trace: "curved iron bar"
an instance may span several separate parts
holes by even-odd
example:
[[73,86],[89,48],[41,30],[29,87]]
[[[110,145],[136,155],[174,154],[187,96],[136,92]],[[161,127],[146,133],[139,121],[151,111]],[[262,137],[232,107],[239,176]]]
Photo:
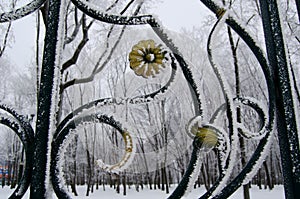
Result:
[[193,148],[189,163],[189,164],[180,182],[176,188],[171,194],[168,198],[169,199],[176,199],[180,198],[184,196],[188,190],[188,185],[192,179],[191,178],[191,177],[195,171],[199,170],[200,168],[198,167],[200,163],[198,162],[200,158],[199,157],[201,153],[201,149],[202,151],[200,140],[195,137],[193,141]]
[[39,9],[46,1],[47,0],[34,0],[32,1],[26,5],[22,7],[17,9],[18,10],[8,12],[0,13],[0,23],[8,22],[11,21],[19,19],[32,13]]
[[[195,172],[200,172],[200,170],[202,164],[200,156],[204,154],[200,152],[205,152],[203,153],[209,152],[204,148],[203,147],[203,141],[199,137],[195,136],[193,140],[193,145],[192,143],[193,148],[190,160],[186,171],[180,182],[176,188],[171,194],[168,198],[169,199],[177,199],[182,197],[189,192],[189,186],[192,186],[194,183],[194,177],[199,176],[195,174],[197,173]],[[221,150],[218,148],[223,148],[222,144],[220,142],[225,135],[223,131],[216,127],[211,125],[203,125],[203,127],[207,127],[214,130],[218,135],[218,146],[215,147],[219,150]],[[220,157],[218,157],[222,159],[227,159],[227,158],[229,154],[229,140],[225,140],[225,146],[228,153],[226,153],[225,157],[221,157],[222,156],[219,152]]]
[[83,12],[93,18],[103,22],[115,24],[120,25],[145,25],[147,24],[151,26],[153,30],[158,36],[166,45],[173,53],[176,59],[179,63],[183,72],[185,77],[189,83],[190,89],[192,94],[196,101],[195,109],[196,115],[202,115],[203,113],[200,96],[192,73],[180,52],[179,52],[177,48],[172,41],[163,30],[157,20],[151,15],[129,16],[122,16],[114,15],[102,12],[98,10],[91,4],[87,2],[83,2],[79,0],[71,0],[73,4]]
[[6,112],[13,116],[21,125],[24,130],[33,137],[34,135],[34,131],[31,125],[27,120],[25,116],[19,114],[12,108],[4,104],[0,104],[0,109],[1,109]]
[[[251,37],[234,19],[229,16],[226,20],[226,22],[230,27],[236,31],[249,47],[254,54],[261,66],[265,75],[268,86],[269,100],[270,100],[269,107],[269,122],[267,130],[269,131],[264,138],[261,140],[259,150],[256,150],[252,157],[251,162],[244,167],[243,171],[248,171],[238,176],[240,180],[240,178],[245,178],[246,174],[250,173],[255,164],[253,164],[256,160],[264,158],[259,155],[263,152],[263,147],[267,141],[270,136],[273,127],[274,115],[274,97],[272,97],[272,93],[274,92],[274,88],[272,84],[271,73],[268,67],[268,64],[261,49],[256,44]],[[137,17],[139,19],[138,23],[132,23],[134,18],[126,18],[121,21],[117,21],[119,17],[116,17],[112,20],[105,22],[120,24],[120,23],[129,25],[146,24],[146,22],[150,25],[157,34],[167,45],[171,50],[174,46],[171,40],[164,34],[159,25],[152,16],[146,15],[143,22],[143,16]],[[187,80],[190,84],[194,94],[195,92],[197,96],[197,87],[193,80],[191,71],[188,68],[182,57],[178,53],[177,56],[175,56],[181,67]],[[205,5],[207,3],[208,7],[216,13],[222,9],[212,2],[203,0]],[[236,178],[233,182],[239,181]],[[198,100],[199,106],[200,107],[200,100]],[[231,188],[230,195],[233,192]],[[208,190],[207,197],[210,193]],[[100,17],[96,19],[102,20]],[[93,14],[100,14],[100,12],[96,13]],[[228,189],[229,185],[225,187]],[[194,110],[199,110],[198,108]],[[199,97],[196,98],[199,99]]]
[[88,2],[83,2],[79,0],[71,0],[74,5],[84,13],[93,18],[103,22],[119,25],[140,25],[147,24],[153,19],[152,15],[148,15],[130,16],[125,16],[109,14],[98,10],[94,5]]
[[125,132],[125,131],[121,133],[121,134],[124,141],[125,148],[124,149],[125,152],[122,159],[118,162],[112,165],[109,165],[103,162],[102,159],[95,160],[98,167],[109,173],[118,173],[122,171],[128,167],[131,163],[133,158],[134,158],[135,150],[134,144],[135,144],[133,139],[129,132]]
[[[271,76],[271,71],[270,71],[266,60],[260,48],[256,44],[246,31],[239,26],[230,16],[225,22],[233,26],[233,28],[245,41],[248,45],[258,60],[263,70],[266,80],[268,87],[269,99],[270,101],[269,106],[269,110],[268,112],[270,117],[266,125],[266,134],[264,138],[260,141],[259,146],[253,155],[248,163],[243,169],[241,173],[228,185],[222,190],[220,195],[215,196],[222,198],[230,196],[241,184],[242,182],[249,173],[255,174],[256,169],[253,170],[256,164],[256,161],[261,160],[266,156],[264,155],[260,155],[264,152],[265,146],[269,143],[268,141],[271,136],[271,132],[273,128],[274,118],[274,98],[272,94],[274,92],[274,88]],[[208,198],[212,193],[219,185],[220,177],[219,179],[208,192],[204,194],[201,198]],[[258,107],[252,104],[252,108],[259,112],[262,112]],[[220,11],[220,8],[216,6],[214,8],[216,12]],[[239,183],[239,186],[236,186],[236,183]]]
[[109,105],[116,104],[118,105],[128,103],[126,102],[133,104],[150,102],[152,100],[157,96],[166,92],[174,80],[176,75],[177,69],[177,65],[174,59],[174,54],[173,56],[170,52],[172,72],[169,79],[167,83],[161,88],[156,91],[153,92],[148,94],[127,99],[121,99],[121,101],[116,103],[116,99],[108,98],[104,98],[95,100],[79,107],[67,115],[58,125],[53,138],[57,137],[60,132],[68,122],[78,115],[82,112],[91,108],[99,106]]
[[5,105],[1,104],[0,105],[0,109],[1,109],[13,116],[14,117],[5,116],[7,115],[1,116],[0,117],[0,124],[7,126],[9,128],[17,134],[21,141],[25,150],[26,163],[25,166],[23,174],[17,187],[14,191],[9,198],[10,199],[20,199],[23,197],[27,190],[30,184],[32,170],[33,156],[33,145],[34,135],[33,130],[30,125],[28,121],[25,120],[25,117],[18,114],[11,108]]
[[170,52],[172,72],[169,79],[167,83],[163,87],[156,91],[152,93],[141,96],[139,96],[129,99],[125,99],[120,102],[116,102],[116,100],[111,98],[99,99],[92,102],[86,104],[78,108],[71,113],[66,116],[63,121],[59,124],[53,137],[52,147],[51,168],[51,176],[54,189],[56,193],[59,198],[69,198],[68,194],[63,190],[59,189],[61,187],[56,184],[62,180],[59,177],[59,170],[55,169],[53,165],[57,165],[59,161],[59,157],[57,157],[60,146],[58,143],[62,143],[65,138],[66,140],[66,134],[70,133],[70,130],[75,130],[79,124],[90,121],[94,119],[94,120],[98,119],[98,122],[103,122],[108,124],[116,128],[122,135],[125,138],[124,132],[120,130],[120,125],[115,122],[113,122],[113,118],[107,119],[106,116],[102,116],[99,118],[95,118],[96,115],[92,116],[80,116],[80,114],[87,110],[96,106],[101,106],[115,104],[135,103],[133,104],[148,102],[152,100],[157,96],[164,93],[167,90],[174,80],[175,76],[176,76],[177,66],[174,56]]
[[[248,135],[245,135],[244,131],[249,131],[241,124],[243,123],[238,123],[237,126],[238,129],[240,134],[246,138],[249,139],[253,138],[258,139],[262,138],[266,133],[267,131],[266,129],[268,125],[267,118],[266,110],[254,99],[245,97],[241,97],[237,98],[234,98],[234,102],[242,104],[251,108],[258,114],[260,121],[260,126],[256,133],[253,133],[247,132]],[[226,111],[226,104],[224,103],[220,105],[214,113],[209,121],[209,124],[214,124],[217,119]]]
[[[242,104],[251,108],[257,113],[261,122],[258,132],[254,134],[247,130],[242,123],[238,123],[237,127],[241,135],[246,138],[249,139],[253,138],[260,139],[265,135],[266,131],[267,122],[266,122],[268,119],[267,115],[267,111],[259,104],[259,102],[254,99],[245,97],[241,97],[237,98],[234,98],[234,102],[240,104]],[[209,122],[209,123],[213,124],[226,110],[226,105],[224,102],[223,104],[219,106],[212,116]]]
[[151,93],[139,96],[138,96],[124,100],[131,104],[146,103],[150,102],[156,98],[154,97],[156,97],[165,93],[169,88],[174,81],[175,78],[177,73],[177,65],[175,61],[174,56],[171,52],[170,54],[171,60],[171,65],[172,71],[169,79],[165,85],[161,88]]
[[227,112],[228,126],[229,136],[231,147],[229,157],[228,157],[224,166],[221,171],[217,181],[212,187],[211,189],[207,191],[207,195],[210,195],[220,190],[228,181],[230,177],[232,171],[235,158],[237,154],[238,134],[237,128],[236,126],[237,122],[236,113],[236,107],[233,101],[231,92],[229,88],[230,88],[223,73],[219,68],[219,66],[215,63],[212,50],[212,43],[215,35],[218,31],[220,25],[224,23],[226,19],[228,14],[226,12],[224,17],[224,11],[213,27],[209,35],[207,43],[207,50],[209,61],[222,89],[223,94],[225,99],[225,103],[227,108]]
[[[252,171],[256,161],[261,159],[264,148],[267,143],[272,131],[274,118],[274,97],[271,96],[274,91],[274,88],[271,76],[271,71],[269,70],[267,62],[260,48],[255,43],[245,30],[241,28],[239,24],[235,20],[228,16],[226,23],[239,34],[249,47],[259,62],[263,70],[267,82],[269,95],[269,115],[268,132],[264,138],[260,141],[259,146],[248,163],[243,169],[241,173],[228,185],[227,185],[217,197],[222,197],[231,195],[238,187],[237,184],[240,185],[245,178],[246,175]],[[90,9],[90,7],[78,0],[71,0],[79,9],[98,20],[109,23],[129,25],[134,25],[149,24],[157,34],[171,50],[174,46],[172,42],[162,30],[160,26],[151,15],[147,15],[132,17],[122,17],[114,15],[103,14],[95,9]],[[176,53],[175,57],[182,69],[186,79],[190,84],[191,91],[197,98],[197,105],[195,111],[202,115],[201,102],[197,88],[192,74],[182,56]],[[200,0],[216,13],[221,10],[219,7],[209,0]],[[75,125],[67,122],[63,125],[62,125],[60,130],[67,128],[75,128]],[[19,18],[25,15],[11,15],[12,17],[7,21]],[[0,22],[3,20],[8,19],[5,14],[0,14]],[[62,132],[56,135],[55,139],[64,137]],[[232,113],[227,113],[229,118],[233,116]],[[93,103],[103,102],[106,100],[101,100]],[[43,1],[34,1],[38,3]],[[29,14],[34,11],[31,11],[26,14]],[[74,118],[72,114],[70,118]],[[228,128],[233,130],[233,127]],[[63,140],[59,141],[63,143]],[[67,124],[64,128],[62,127]]]
[[[269,98],[269,107],[268,112],[269,118],[268,123],[266,126],[266,130],[267,132],[264,138],[261,139],[259,143],[257,148],[250,159],[246,165],[242,170],[219,194],[214,197],[217,198],[227,198],[241,186],[247,176],[252,176],[256,173],[257,169],[253,169],[256,165],[257,162],[261,162],[265,157],[264,153],[267,147],[266,146],[269,142],[270,137],[272,137],[272,134],[275,116],[275,95],[272,94],[275,92],[274,83],[272,77],[272,73],[269,67],[269,65],[265,57],[263,52],[259,46],[255,42],[249,34],[230,16],[226,20],[227,25],[228,25],[240,36],[250,49],[255,56],[259,63],[263,71],[265,78],[267,86]],[[205,4],[208,8],[216,14],[222,9],[211,0],[201,0],[201,2]],[[200,197],[201,199],[209,197],[211,193],[210,189],[207,193]]]
[[224,102],[223,104],[219,106],[215,112],[214,112],[209,121],[209,123],[215,123],[215,121],[219,118],[221,114],[225,112],[226,108],[226,104]]
[[111,98],[101,98],[103,99],[98,99],[94,101],[88,103],[79,107],[70,113],[59,123],[53,136],[53,140],[54,139],[58,136],[61,131],[73,118],[77,116],[85,110],[89,109],[93,107],[108,105],[109,105],[113,104],[114,100]]
[[197,116],[201,116],[202,118],[203,113],[202,104],[202,100],[195,80],[192,72],[188,65],[181,54],[178,49],[172,41],[168,36],[163,30],[157,21],[153,18],[153,20],[151,20],[149,24],[157,35],[166,45],[173,53],[180,67],[183,72],[185,78],[189,84],[188,85],[193,98],[195,113]]
[[57,197],[61,199],[69,199],[71,198],[68,194],[63,188],[61,176],[60,171],[60,162],[61,158],[63,155],[63,148],[67,146],[66,142],[72,139],[68,138],[72,132],[73,131],[81,125],[83,125],[90,122],[95,122],[104,123],[109,125],[116,129],[123,137],[126,136],[127,131],[123,129],[120,123],[114,120],[114,118],[106,115],[99,114],[95,114],[80,116],[75,118],[70,122],[61,130],[60,134],[55,137],[52,142],[51,155],[51,159],[50,172],[52,184]]
[[[218,69],[213,60],[211,52],[210,45],[212,34],[217,26],[221,20],[220,17],[212,30],[210,36],[209,35],[208,48],[209,60],[220,83],[222,88],[226,103],[224,104],[227,108],[227,115],[229,123],[229,131],[233,133],[230,136],[231,145],[237,145],[237,130],[234,124],[236,121],[235,112],[234,114],[235,109],[233,101],[227,91],[228,85],[226,84],[224,76],[220,70]],[[199,169],[197,166],[199,157],[195,155],[199,153],[197,147],[193,149],[192,156],[189,165],[188,169],[178,187],[174,191],[169,198],[179,198],[183,196],[187,189],[188,184],[190,180],[191,175],[195,169]],[[229,170],[229,174],[225,174],[224,170],[232,169],[233,160],[236,152],[232,152],[232,149],[228,155],[232,157],[227,158],[226,162],[223,167],[217,182],[212,190],[210,188],[211,193],[216,190],[221,183],[225,184],[229,178],[231,172]],[[196,136],[194,139],[194,143],[197,138]],[[233,149],[237,148],[233,146]],[[218,157],[221,158],[221,156]]]
[[262,121],[262,123],[260,125],[259,130],[255,133],[250,132],[242,123],[238,123],[238,129],[240,134],[244,137],[248,139],[252,139],[250,138],[256,139],[260,139],[264,137],[267,132],[266,128],[268,124],[267,119],[268,121],[267,112],[259,103],[259,102],[253,99],[249,98],[239,98],[235,100],[242,104],[248,106],[254,110],[258,115],[260,117],[260,121]]
[[[250,135],[246,136],[240,131],[245,131],[245,128],[241,128],[241,122],[240,124],[239,122],[237,127],[239,131],[239,133],[248,139],[254,138],[257,139],[262,138],[262,136],[264,136],[268,133],[270,133],[269,124],[268,120],[267,122],[266,114],[263,108],[253,99],[248,98],[244,98],[240,97],[242,98],[235,98],[234,101],[243,104],[252,108],[255,110],[259,117],[261,122],[262,122],[259,129],[257,133],[253,133]],[[214,123],[216,119],[220,116],[220,114],[226,111],[226,104],[224,103],[217,109],[211,118],[210,122],[208,123]],[[210,194],[212,194],[212,190],[207,190],[209,191],[199,198],[206,198],[210,197]],[[220,173],[224,172],[221,166],[218,168],[220,169]],[[218,184],[214,184],[212,188],[219,185]],[[226,198],[230,196],[229,192],[227,196],[226,194]],[[218,157],[219,161],[223,157]],[[218,156],[221,153],[217,153]],[[224,196],[220,197],[221,198]]]

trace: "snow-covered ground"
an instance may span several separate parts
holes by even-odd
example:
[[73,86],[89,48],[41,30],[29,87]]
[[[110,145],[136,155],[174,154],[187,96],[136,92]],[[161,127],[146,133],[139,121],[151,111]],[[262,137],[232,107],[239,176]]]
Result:
[[[146,188],[138,193],[133,186],[131,189],[127,189],[127,193],[126,197],[121,194],[117,194],[114,189],[107,187],[105,191],[103,191],[102,187],[90,194],[89,198],[85,196],[86,187],[80,185],[77,189],[79,196],[73,196],[74,199],[81,199],[85,198],[92,199],[97,199],[101,198],[108,199],[142,199],[140,198],[147,199],[163,199],[169,196],[160,190],[150,190]],[[283,186],[277,186],[272,190],[259,190],[257,186],[253,186],[250,190],[251,198],[256,199],[283,199],[284,195]],[[204,185],[200,188],[194,189],[193,190],[186,199],[194,199],[198,198],[204,191]],[[12,191],[7,187],[3,188],[0,188],[0,199],[8,198]],[[231,199],[242,199],[243,197],[241,188],[229,198]],[[29,192],[28,190],[24,198],[25,199],[29,198]],[[171,191],[175,188],[171,187]],[[52,199],[56,199],[55,195]]]

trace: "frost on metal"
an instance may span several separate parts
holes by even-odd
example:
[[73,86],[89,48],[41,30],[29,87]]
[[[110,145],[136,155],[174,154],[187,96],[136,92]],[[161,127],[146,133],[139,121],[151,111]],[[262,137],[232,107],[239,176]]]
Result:
[[54,73],[52,90],[51,97],[50,118],[50,122],[48,134],[48,145],[47,160],[46,173],[45,182],[46,192],[46,196],[49,197],[52,195],[52,186],[50,178],[50,174],[51,154],[51,148],[52,138],[56,130],[56,121],[57,117],[56,117],[59,107],[58,108],[60,96],[59,88],[61,79],[61,73],[60,71],[61,67],[62,53],[65,34],[64,33],[65,29],[64,24],[65,24],[65,20],[64,16],[66,12],[65,0],[62,0],[61,3],[59,13],[58,25],[57,34],[57,40],[55,54],[54,69]]
[[7,22],[19,19],[23,17],[32,13],[40,8],[46,1],[47,0],[32,0],[31,2],[24,6],[15,10],[5,13],[0,13],[0,23]]
[[99,20],[103,22],[121,25],[141,25],[149,23],[152,19],[152,15],[132,16],[113,15],[105,12],[101,11],[101,8],[87,1],[84,2],[79,0],[71,0],[73,3],[75,5],[82,11],[95,19]]
[[199,150],[196,155],[198,158],[196,162],[194,163],[193,168],[194,166],[193,171],[190,175],[188,179],[188,182],[187,187],[182,198],[186,198],[190,192],[191,192],[194,187],[195,182],[198,177],[201,170],[201,168],[203,161],[202,161],[205,157],[205,152],[202,151],[204,150]]
[[214,195],[224,188],[229,180],[231,174],[234,167],[237,154],[238,146],[238,137],[237,126],[236,109],[235,105],[233,101],[233,95],[229,85],[228,84],[219,64],[215,63],[213,45],[214,47],[214,41],[216,41],[217,34],[221,27],[225,22],[226,18],[227,20],[228,13],[224,13],[226,14],[219,18],[212,30],[209,36],[208,41],[207,48],[209,60],[214,71],[217,77],[222,89],[228,111],[227,117],[229,122],[230,140],[230,153],[228,157],[228,162],[222,173],[221,179],[217,183],[219,184],[213,189],[211,194]]
[[242,123],[239,123],[237,124],[239,131],[240,129],[239,133],[244,137],[248,139],[252,139],[251,138],[260,140],[261,139],[269,132],[268,126],[269,128],[269,122],[268,109],[263,103],[259,101],[254,98],[246,97],[242,98],[244,99],[238,99],[236,100],[237,102],[245,105],[253,109],[254,109],[255,112],[259,114],[261,126],[258,132],[252,132],[245,127]]
[[[171,89],[177,86],[176,82],[186,80],[192,96],[195,114],[193,119],[187,124],[186,130],[190,137],[194,139],[191,160],[184,177],[175,191],[171,194],[170,198],[186,197],[192,187],[200,171],[202,160],[208,150],[214,147],[218,152],[218,158],[221,162],[220,175],[218,181],[201,197],[206,198],[213,196],[221,198],[226,194],[227,198],[235,189],[243,183],[247,183],[256,173],[266,156],[273,136],[272,131],[274,123],[274,100],[272,96],[274,90],[271,79],[271,73],[263,52],[245,28],[224,9],[219,5],[209,0],[201,0],[217,15],[218,20],[210,34],[207,45],[208,56],[211,66],[220,85],[225,102],[213,115],[209,121],[205,117],[202,103],[201,82],[195,78],[194,72],[157,18],[151,15],[126,16],[120,15],[115,15],[102,11],[100,7],[88,1],[71,0],[76,7],[86,14],[102,22],[117,25],[149,25],[166,47],[165,52],[151,40],[145,40],[134,46],[129,56],[130,66],[139,76],[155,78],[165,71],[160,69],[170,67],[171,72],[158,89],[148,93],[131,96],[98,99],[81,106],[65,117],[60,124],[56,127],[56,114],[59,108],[59,95],[61,56],[61,52],[63,48],[65,1],[62,1],[59,13],[54,14],[59,16],[56,22],[49,21],[49,26],[58,25],[55,29],[57,35],[45,45],[45,52],[55,53],[50,55],[45,53],[45,63],[54,57],[52,81],[42,82],[41,87],[45,86],[50,82],[51,92],[47,91],[46,95],[51,98],[47,109],[49,113],[45,116],[41,110],[38,120],[37,129],[43,125],[43,116],[48,117],[49,125],[43,130],[48,132],[47,143],[47,161],[44,185],[47,192],[45,197],[50,197],[52,186],[58,198],[71,198],[65,187],[63,168],[64,153],[72,138],[82,128],[93,123],[105,123],[116,129],[121,135],[125,144],[125,152],[123,157],[117,164],[111,165],[105,163],[100,159],[96,160],[98,167],[107,172],[117,173],[127,168],[132,162],[135,152],[135,131],[129,128],[125,129],[126,120],[119,118],[121,115],[97,111],[108,105],[116,106],[121,105],[134,106],[170,98],[172,93]],[[219,31],[226,23],[232,27],[246,43],[255,55],[262,67],[268,86],[270,106],[265,105],[257,100],[249,97],[236,98],[225,76],[221,62],[217,59],[215,47]],[[238,145],[239,134],[248,139],[257,139],[259,143],[248,163],[235,178],[231,179],[239,150]],[[17,119],[1,116],[0,123],[5,124],[14,130],[27,145],[28,137],[25,132],[33,132],[30,126],[14,112],[2,105],[1,109],[5,110]],[[238,122],[237,115],[237,108],[242,105],[248,107],[258,114],[261,124],[257,132],[250,132],[242,122]],[[0,14],[0,22],[10,21],[19,18],[32,12],[40,7],[45,1],[33,1],[22,8],[18,9],[13,12]],[[216,126],[217,121],[223,114],[227,116],[227,127]],[[202,138],[203,133],[214,133],[206,144]],[[20,188],[17,194],[22,194],[25,190],[25,186]],[[38,185],[32,188],[33,192],[42,188]],[[55,49],[48,49],[55,40]],[[48,73],[41,77],[45,79],[49,77]],[[276,58],[281,59],[282,54],[277,54]],[[41,155],[41,151],[37,150],[35,155]],[[163,62],[167,57],[168,63]],[[143,67],[146,62],[148,67]],[[118,123],[114,118],[118,119]]]
[[30,179],[32,163],[33,147],[33,139],[34,137],[33,130],[30,124],[27,120],[25,116],[21,115],[18,114],[15,110],[8,106],[3,104],[0,104],[1,113],[0,114],[0,124],[4,125],[11,129],[11,130],[15,132],[20,139],[23,145],[25,150],[26,162],[24,173],[18,184],[18,185],[10,197],[12,198],[17,197],[21,197],[24,195],[28,188],[30,183]]
[[121,133],[125,143],[125,153],[122,159],[117,163],[113,165],[109,165],[104,163],[101,159],[96,160],[97,166],[107,172],[112,173],[118,173],[128,168],[128,167],[131,163],[134,157],[135,152],[136,148],[135,146],[135,142],[132,136],[130,136],[130,133],[126,131],[122,132]]
[[134,157],[135,151],[135,142],[132,136],[130,136],[129,131],[123,128],[121,123],[115,120],[113,116],[109,116],[105,114],[99,113],[94,113],[90,114],[81,114],[74,118],[69,123],[64,126],[61,130],[55,137],[52,143],[51,160],[51,166],[50,171],[53,187],[57,196],[62,197],[70,198],[69,194],[65,187],[65,183],[62,170],[63,160],[65,150],[69,144],[72,140],[73,136],[79,132],[79,130],[92,123],[104,123],[109,125],[117,130],[122,136],[124,140],[125,146],[125,154],[121,161],[114,165],[108,165],[104,164],[100,159],[96,161],[99,167],[103,167],[106,171],[111,172],[115,172],[117,173],[124,169],[126,169],[130,164]]

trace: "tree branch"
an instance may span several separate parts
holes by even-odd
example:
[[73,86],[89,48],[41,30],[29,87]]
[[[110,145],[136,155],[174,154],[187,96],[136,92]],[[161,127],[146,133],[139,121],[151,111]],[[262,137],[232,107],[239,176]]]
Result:
[[[125,31],[126,27],[127,26],[123,26],[122,30],[112,48],[111,49],[109,54],[105,60],[100,67],[100,64],[105,55],[108,51],[109,45],[109,41],[108,41],[114,28],[114,24],[110,29],[107,35],[106,45],[106,49],[105,50],[100,57],[95,65],[93,70],[90,76],[84,78],[78,79],[75,78],[61,85],[61,93],[66,89],[71,86],[76,84],[87,83],[93,81],[96,74],[100,73],[103,69],[109,62],[121,39]],[[75,62],[70,59],[68,65],[67,64],[67,63],[63,65],[62,71],[66,70],[72,62],[74,65],[78,59],[79,53]],[[125,12],[134,1],[135,0],[131,0],[126,6],[120,13],[120,14],[124,14]],[[140,10],[142,3],[137,7],[133,15],[137,15]]]
[[83,15],[80,21],[81,21],[80,23],[82,27],[83,37],[81,41],[77,47],[72,57],[62,65],[61,73],[62,73],[71,66],[75,64],[77,61],[82,50],[88,41],[88,31],[92,24],[92,22],[88,25],[90,26],[86,26],[86,21],[85,14],[83,14]]
[[[74,12],[75,12],[74,16],[75,14],[74,18],[75,24],[75,28],[74,28],[72,33],[70,37],[66,36],[66,38],[64,42],[64,45],[71,43],[76,37],[77,36],[80,29],[80,27],[82,23],[82,17],[78,22],[78,14],[77,9],[76,7]],[[66,20],[67,22],[67,19]]]
[[12,22],[9,22],[7,29],[5,34],[3,43],[2,48],[0,45],[0,57],[3,55],[5,48],[6,50],[8,38],[11,27]]

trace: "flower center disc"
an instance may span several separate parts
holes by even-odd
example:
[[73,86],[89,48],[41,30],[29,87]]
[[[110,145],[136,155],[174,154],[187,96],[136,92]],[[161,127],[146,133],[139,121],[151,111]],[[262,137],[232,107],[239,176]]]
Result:
[[145,57],[147,62],[153,62],[155,58],[155,55],[151,53],[152,54],[147,54],[146,57]]

